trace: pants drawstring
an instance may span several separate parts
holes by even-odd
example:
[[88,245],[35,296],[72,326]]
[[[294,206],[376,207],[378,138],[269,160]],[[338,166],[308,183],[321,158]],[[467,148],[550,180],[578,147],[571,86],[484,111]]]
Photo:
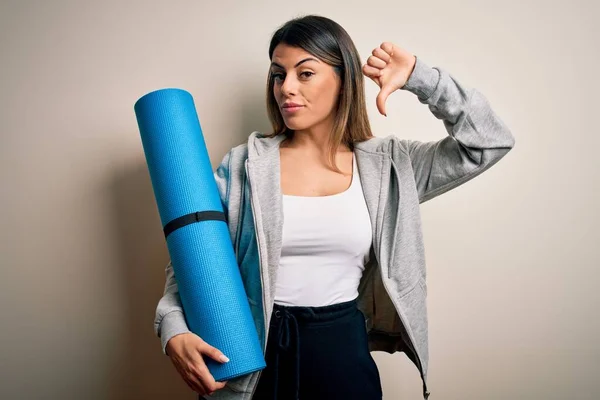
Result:
[[[298,322],[294,314],[286,310],[275,310],[275,315],[278,319],[277,332],[277,338],[278,350],[275,355],[275,380],[275,389],[274,387],[275,395],[277,397],[278,385],[278,377],[279,349],[288,352],[294,350],[296,354],[290,355],[294,360],[294,381],[294,389],[293,398],[294,400],[298,399],[299,392],[300,354],[300,342]],[[290,342],[294,340],[293,349],[290,349]]]
[[379,372],[376,364],[368,349],[368,335],[364,319],[355,300],[336,303],[324,306],[290,306],[275,304],[269,320],[269,330],[267,340],[267,350],[265,356],[267,367],[258,382],[253,398],[264,400],[329,400],[333,397],[343,399],[382,400],[383,396]]

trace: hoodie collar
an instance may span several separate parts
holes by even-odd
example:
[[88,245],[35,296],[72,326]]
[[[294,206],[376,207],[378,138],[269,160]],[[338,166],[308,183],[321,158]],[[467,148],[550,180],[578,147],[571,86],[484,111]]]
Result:
[[[279,148],[280,143],[287,137],[283,134],[275,136],[267,136],[258,131],[255,131],[250,134],[248,141],[248,158],[251,160],[255,159]],[[378,137],[374,137],[367,140],[355,143],[355,149],[359,149],[371,153],[385,154],[380,148],[381,141]]]

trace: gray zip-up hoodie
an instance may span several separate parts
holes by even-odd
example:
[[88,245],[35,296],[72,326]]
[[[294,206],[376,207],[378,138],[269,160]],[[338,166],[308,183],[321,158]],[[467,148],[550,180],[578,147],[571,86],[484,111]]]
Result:
[[[414,93],[420,102],[427,105],[434,116],[442,121],[448,135],[440,140],[428,142],[399,138],[395,136],[377,137],[355,144],[354,152],[373,231],[373,243],[370,260],[365,267],[359,286],[358,306],[365,316],[369,351],[404,352],[418,368],[422,379],[424,399],[430,397],[427,384],[428,338],[426,267],[419,205],[468,181],[494,165],[514,146],[515,140],[508,128],[494,112],[484,95],[475,89],[466,87],[443,69],[429,66],[417,57],[415,68],[402,90]],[[265,353],[282,241],[283,214],[280,181],[280,161],[279,144],[285,138],[281,135],[271,138],[254,131],[247,142],[230,149],[214,174],[219,189],[238,263],[258,335]],[[169,339],[178,334],[189,332],[172,266],[170,261],[167,266],[164,294],[158,303],[154,325],[155,332],[161,340],[163,352]],[[257,371],[228,381],[226,386],[206,398],[222,400],[250,400],[262,371]]]

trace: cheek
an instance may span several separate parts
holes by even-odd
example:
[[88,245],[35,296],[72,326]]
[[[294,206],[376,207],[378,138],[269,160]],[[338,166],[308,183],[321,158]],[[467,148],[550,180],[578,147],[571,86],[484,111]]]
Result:
[[308,101],[314,105],[318,105],[322,107],[331,101],[333,95],[333,91],[330,85],[325,82],[315,82],[314,84],[309,86],[305,88],[305,95]]
[[327,113],[334,107],[337,100],[337,93],[335,85],[329,83],[316,88],[312,94],[313,103],[319,107],[322,112]]

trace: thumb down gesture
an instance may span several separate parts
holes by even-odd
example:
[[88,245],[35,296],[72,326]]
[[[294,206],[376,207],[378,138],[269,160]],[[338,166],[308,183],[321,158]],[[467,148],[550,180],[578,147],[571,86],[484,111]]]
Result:
[[383,42],[379,47],[375,48],[362,69],[364,75],[371,79],[381,88],[376,100],[377,107],[380,113],[386,116],[385,103],[389,95],[398,89],[403,87],[411,75],[416,63],[416,58],[414,55],[394,44],[389,42]]

